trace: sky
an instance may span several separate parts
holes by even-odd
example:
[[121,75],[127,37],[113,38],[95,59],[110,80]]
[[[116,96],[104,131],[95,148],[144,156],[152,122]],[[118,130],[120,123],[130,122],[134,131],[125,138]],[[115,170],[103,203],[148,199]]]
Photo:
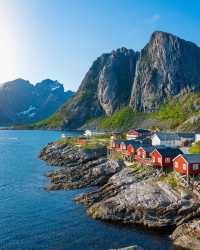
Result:
[[0,0],[0,83],[12,80],[18,78],[24,78],[34,84],[44,79],[49,78],[56,80],[64,84],[65,89],[77,90],[85,74],[95,59],[103,53],[108,52],[121,47],[125,47],[140,51],[148,41],[152,32],[158,30],[169,32],[200,45],[200,0]]

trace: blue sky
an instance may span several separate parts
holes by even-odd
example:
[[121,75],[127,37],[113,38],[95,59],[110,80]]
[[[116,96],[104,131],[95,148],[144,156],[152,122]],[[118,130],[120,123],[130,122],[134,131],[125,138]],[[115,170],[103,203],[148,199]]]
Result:
[[56,79],[65,85],[65,89],[71,89],[76,90],[88,69],[94,60],[101,54],[123,46],[136,50],[140,50],[147,43],[152,32],[156,30],[160,30],[173,33],[187,40],[193,41],[200,46],[200,37],[199,33],[200,27],[200,1],[198,0],[132,0],[0,0],[0,30],[1,34],[0,45],[0,68],[1,66],[0,82],[4,82],[10,80],[20,77],[29,80],[34,83],[46,78]]

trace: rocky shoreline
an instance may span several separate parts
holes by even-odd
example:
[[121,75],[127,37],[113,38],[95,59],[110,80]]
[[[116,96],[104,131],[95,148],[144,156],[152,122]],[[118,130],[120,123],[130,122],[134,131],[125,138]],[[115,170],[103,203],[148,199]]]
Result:
[[87,208],[87,212],[92,218],[97,219],[123,223],[136,224],[151,228],[161,229],[171,227],[176,228],[171,237],[175,245],[190,249],[196,250],[199,243],[200,227],[199,221],[192,219],[200,217],[200,203],[197,197],[191,192],[179,186],[175,187],[163,180],[161,172],[154,168],[135,165],[130,167],[126,166],[122,160],[112,160],[107,158],[106,148],[101,148],[85,149],[65,143],[60,143],[49,143],[41,152],[39,157],[50,165],[60,167],[47,175],[50,179],[50,183],[46,190],[71,189],[93,186],[99,187],[94,191],[83,194],[75,198],[76,202],[84,204]]

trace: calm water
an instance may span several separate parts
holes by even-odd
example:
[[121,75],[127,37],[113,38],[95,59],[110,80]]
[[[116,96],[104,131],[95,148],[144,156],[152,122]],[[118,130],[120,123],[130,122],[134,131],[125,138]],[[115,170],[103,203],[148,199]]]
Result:
[[154,250],[159,249],[173,249],[166,234],[159,235],[155,233],[146,232],[140,229],[108,224],[88,218],[83,207],[78,205],[73,202],[73,197],[82,191],[64,191],[46,192],[42,189],[47,183],[47,178],[43,175],[52,168],[46,166],[45,163],[37,159],[37,155],[42,147],[49,142],[59,138],[61,132],[39,131],[0,131],[0,249],[68,249],[79,250],[83,249],[94,250],[106,250],[111,248],[127,246],[133,244],[137,244],[142,246],[146,249]]

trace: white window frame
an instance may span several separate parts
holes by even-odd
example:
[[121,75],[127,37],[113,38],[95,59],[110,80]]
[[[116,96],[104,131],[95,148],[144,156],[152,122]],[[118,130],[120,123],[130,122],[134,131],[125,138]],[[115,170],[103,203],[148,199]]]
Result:
[[175,168],[178,168],[179,165],[177,161],[175,161],[174,164]]
[[197,164],[193,164],[192,167],[193,171],[199,170],[199,165]]
[[186,170],[187,168],[187,167],[186,163],[183,163],[183,170]]
[[170,163],[171,161],[172,160],[168,157],[165,158],[165,163]]

